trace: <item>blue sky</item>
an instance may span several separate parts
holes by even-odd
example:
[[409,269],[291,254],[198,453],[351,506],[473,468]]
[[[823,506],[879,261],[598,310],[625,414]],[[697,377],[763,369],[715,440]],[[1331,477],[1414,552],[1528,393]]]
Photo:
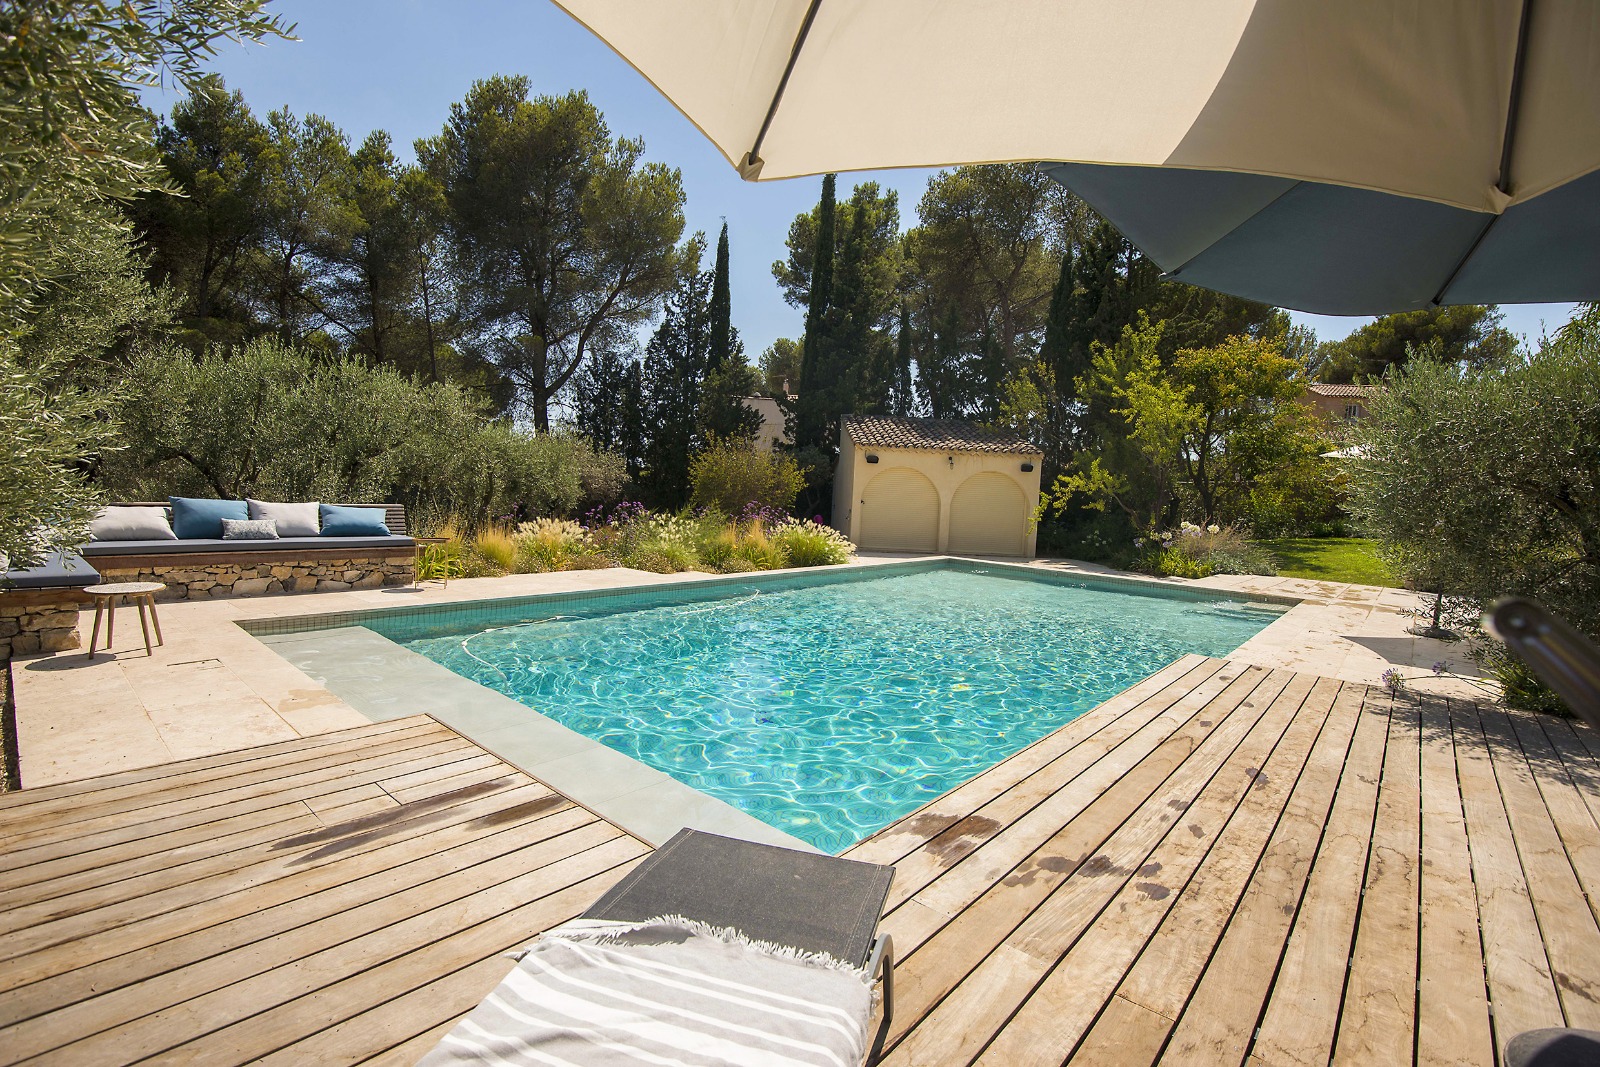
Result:
[[[473,81],[498,73],[527,75],[536,93],[560,94],[574,88],[587,90],[615,134],[644,137],[648,157],[682,170],[689,232],[703,228],[713,239],[725,218],[730,229],[732,314],[752,362],[777,337],[799,335],[802,315],[783,302],[769,265],[785,255],[784,241],[792,218],[817,202],[818,178],[756,184],[742,182],[713,146],[652,87],[591,34],[545,0],[276,0],[270,8],[297,27],[298,41],[224,47],[212,65],[260,116],[283,105],[298,114],[319,113],[336,122],[356,144],[373,128],[389,130],[398,155],[409,160],[413,141],[439,132],[451,103],[461,100]],[[860,180],[873,180],[900,193],[903,225],[911,225],[929,170],[904,170],[840,176],[841,191]],[[1567,321],[1573,305],[1506,305],[1506,326],[1531,340]],[[1309,325],[1324,339],[1341,337],[1369,319],[1295,315],[1295,321]],[[175,97],[150,96],[149,105],[168,110]]]

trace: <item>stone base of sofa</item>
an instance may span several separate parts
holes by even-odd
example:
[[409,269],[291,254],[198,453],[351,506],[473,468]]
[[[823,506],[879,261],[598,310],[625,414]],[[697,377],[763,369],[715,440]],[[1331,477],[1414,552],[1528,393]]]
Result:
[[416,572],[413,558],[361,557],[282,563],[239,564],[226,562],[205,565],[153,566],[146,563],[135,569],[117,568],[111,558],[103,557],[94,560],[103,582],[162,582],[167,588],[156,596],[158,600],[175,600],[365,589],[412,584]]
[[0,595],[0,661],[8,657],[69,650],[81,647],[82,641],[78,626],[81,595],[74,590],[53,600],[36,592],[26,598],[8,598]]

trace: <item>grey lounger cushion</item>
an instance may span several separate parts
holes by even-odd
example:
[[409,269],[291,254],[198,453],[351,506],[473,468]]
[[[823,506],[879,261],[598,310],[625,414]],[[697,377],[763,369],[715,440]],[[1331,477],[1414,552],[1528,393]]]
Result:
[[411,537],[385,536],[343,538],[313,537],[281,538],[269,541],[253,540],[195,539],[168,541],[89,542],[79,550],[86,559],[120,555],[141,555],[239,551],[270,552],[292,557],[297,550],[364,549],[413,547],[415,543]]
[[100,578],[99,573],[77,553],[63,552],[54,555],[43,564],[32,568],[5,571],[0,579],[0,589],[79,588],[97,584]]

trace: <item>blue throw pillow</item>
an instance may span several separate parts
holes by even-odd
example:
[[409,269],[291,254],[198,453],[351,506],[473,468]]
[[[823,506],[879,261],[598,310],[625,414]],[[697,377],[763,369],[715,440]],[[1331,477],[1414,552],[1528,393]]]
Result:
[[220,539],[222,535],[222,519],[244,520],[249,518],[247,505],[244,500],[226,500],[202,498],[169,497],[173,531],[178,539]]
[[357,537],[386,536],[390,533],[385,521],[385,509],[378,507],[357,507],[320,504],[321,535],[331,537]]

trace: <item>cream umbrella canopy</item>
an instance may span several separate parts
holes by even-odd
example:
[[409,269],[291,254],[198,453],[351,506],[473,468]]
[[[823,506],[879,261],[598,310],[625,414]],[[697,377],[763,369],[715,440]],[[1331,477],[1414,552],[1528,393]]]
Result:
[[1600,2],[1568,0],[979,0],[560,0],[560,5],[614,48],[695,123],[747,180],[765,180],[834,171],[1034,160],[1085,198],[1175,278],[1308,311],[1355,314],[1461,302],[1594,299],[1600,292],[1600,88]]

